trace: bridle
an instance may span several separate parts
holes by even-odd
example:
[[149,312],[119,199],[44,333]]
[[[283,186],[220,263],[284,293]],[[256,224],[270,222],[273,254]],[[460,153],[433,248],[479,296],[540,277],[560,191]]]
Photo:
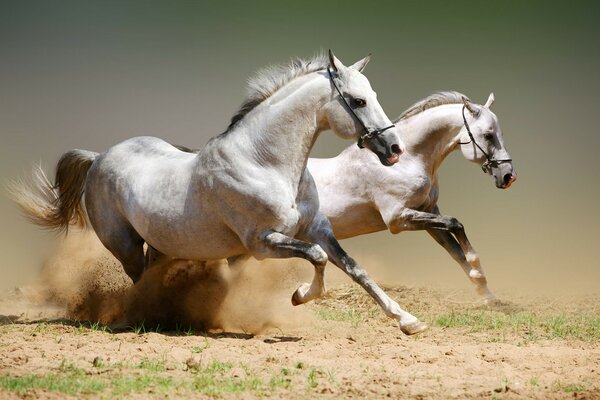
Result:
[[339,88],[335,82],[329,66],[328,65],[327,69],[331,83],[332,83],[342,100],[347,107],[350,112],[354,117],[359,122],[363,129],[363,133],[359,136],[357,143],[359,148],[364,148],[363,142],[366,140],[371,140],[374,138],[378,140],[381,145],[385,147],[385,143],[380,135],[387,130],[396,126],[393,124],[384,128],[377,129],[370,131],[355,112],[342,94]]
[[481,166],[482,170],[486,173],[490,173],[492,168],[497,168],[500,164],[510,162],[513,160],[511,159],[505,159],[499,160],[491,158],[475,140],[465,116],[465,110],[466,106],[463,104],[462,111],[462,115],[464,124],[470,138],[470,142],[458,142],[462,145],[472,143],[479,149],[486,158],[486,160]]

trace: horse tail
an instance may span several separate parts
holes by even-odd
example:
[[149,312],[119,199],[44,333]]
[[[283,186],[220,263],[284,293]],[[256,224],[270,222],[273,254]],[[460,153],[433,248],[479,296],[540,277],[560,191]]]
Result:
[[76,225],[81,228],[87,228],[87,221],[86,214],[82,206],[81,201],[88,171],[99,153],[82,150],[71,150],[64,154],[57,163],[55,179],[55,184],[51,183],[45,174],[40,165],[34,166],[32,175],[29,179],[9,182],[8,189],[10,197],[17,203],[23,213],[31,222],[44,228],[60,231],[68,231],[69,225]]

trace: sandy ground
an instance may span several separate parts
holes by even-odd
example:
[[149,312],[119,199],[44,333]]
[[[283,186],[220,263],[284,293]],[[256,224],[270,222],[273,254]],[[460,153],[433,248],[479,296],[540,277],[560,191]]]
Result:
[[600,399],[600,296],[581,298],[522,298],[503,292],[506,303],[491,310],[481,305],[473,294],[429,288],[383,287],[395,300],[431,325],[428,331],[412,338],[402,334],[394,321],[388,319],[359,288],[346,282],[332,282],[327,298],[297,308],[290,305],[290,297],[297,284],[311,275],[306,266],[251,263],[235,274],[220,265],[208,270],[184,263],[156,269],[133,287],[112,260],[104,256],[81,257],[95,252],[82,244],[64,246],[46,266],[37,284],[3,293],[0,298],[0,398],[173,398],[177,397],[196,398],[404,398],[427,399],[468,398],[573,398]]

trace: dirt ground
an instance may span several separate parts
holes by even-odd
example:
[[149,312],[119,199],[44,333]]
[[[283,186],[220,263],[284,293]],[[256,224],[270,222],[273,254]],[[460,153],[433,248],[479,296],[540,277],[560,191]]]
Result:
[[499,293],[506,302],[491,309],[480,304],[474,294],[427,288],[383,287],[398,303],[430,324],[430,330],[411,338],[402,334],[394,321],[388,319],[358,287],[346,281],[330,282],[327,298],[294,308],[289,299],[297,284],[311,275],[307,266],[250,263],[236,272],[222,265],[209,270],[184,263],[150,270],[136,286],[132,286],[114,261],[104,255],[82,256],[98,250],[78,243],[65,245],[45,267],[39,282],[1,294],[0,308],[0,398],[14,398],[196,398],[405,398],[426,399],[473,398],[600,399],[600,295],[583,298],[524,298],[508,293]]

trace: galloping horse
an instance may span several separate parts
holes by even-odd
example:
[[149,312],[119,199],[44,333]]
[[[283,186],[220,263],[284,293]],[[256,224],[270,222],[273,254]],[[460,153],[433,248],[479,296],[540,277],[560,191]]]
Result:
[[394,234],[404,231],[425,230],[456,260],[476,287],[477,292],[489,303],[496,298],[487,286],[487,281],[480,265],[480,259],[467,238],[463,226],[456,218],[441,215],[438,206],[438,168],[451,152],[460,149],[466,159],[481,165],[484,172],[493,176],[496,187],[506,189],[517,179],[510,156],[506,149],[497,116],[489,109],[495,99],[492,93],[484,106],[474,104],[463,95],[456,92],[442,92],[430,96],[412,106],[395,121],[400,137],[405,144],[406,150],[399,162],[390,168],[381,168],[371,155],[350,146],[336,157],[328,159],[309,159],[308,167],[316,183],[320,198],[320,211],[329,219],[338,240],[387,229]]
[[258,259],[302,257],[314,264],[315,272],[312,284],[303,283],[292,296],[293,304],[302,304],[324,294],[324,269],[328,258],[370,293],[389,316],[398,320],[402,331],[409,335],[425,330],[426,325],[404,310],[381,290],[339,245],[326,218],[320,213],[317,189],[306,167],[309,152],[321,131],[331,129],[341,138],[358,140],[359,146],[369,148],[386,167],[398,161],[403,146],[392,129],[393,125],[381,108],[368,81],[361,73],[369,56],[346,68],[330,51],[328,57],[318,57],[309,61],[295,60],[288,68],[268,69],[250,82],[250,94],[224,133],[214,138],[196,154],[181,151],[161,139],[150,137],[132,138],[114,146],[101,154],[80,150],[64,153],[57,166],[55,185],[50,184],[41,171],[37,173],[37,188],[16,188],[15,196],[36,223],[55,229],[66,229],[72,223],[85,224],[85,213],[79,201],[85,191],[85,210],[92,226],[101,241],[121,263],[133,281],[137,281],[147,266],[143,248],[144,243],[160,254],[174,258],[197,260],[211,260],[250,255]]

